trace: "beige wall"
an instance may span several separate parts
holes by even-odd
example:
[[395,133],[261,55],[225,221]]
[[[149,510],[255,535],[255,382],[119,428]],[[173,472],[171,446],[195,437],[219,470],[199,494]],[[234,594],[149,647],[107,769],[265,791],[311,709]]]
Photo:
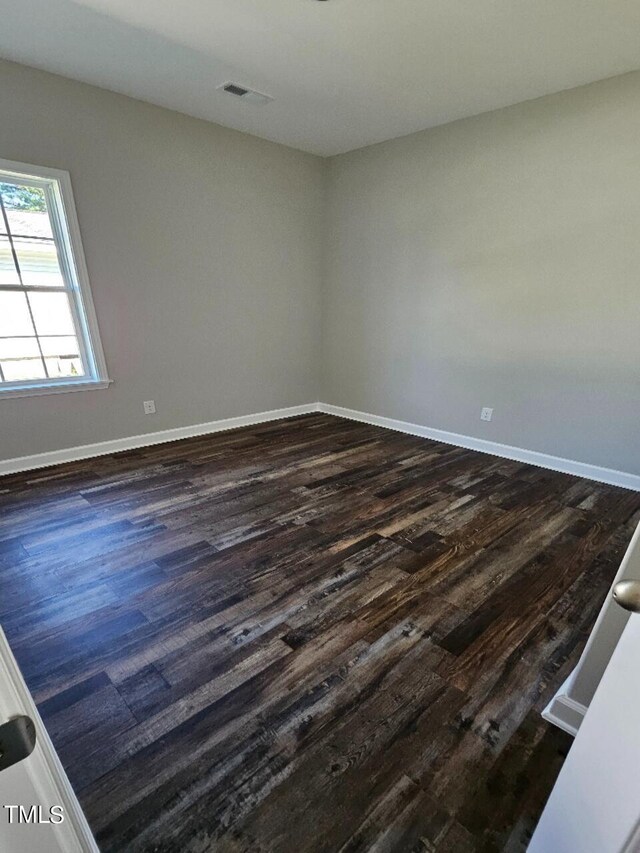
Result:
[[[71,174],[101,335],[113,386],[108,390],[0,400],[0,459],[19,456],[315,401],[318,395],[320,338],[318,321],[322,265],[322,220],[326,164],[319,158],[72,81],[7,62],[0,63],[0,158],[65,169]],[[158,415],[144,416],[141,402],[154,398]]]
[[[331,162],[327,219],[327,280],[324,299],[324,401],[385,416],[640,474],[640,72],[473,118],[334,158]],[[484,405],[496,408],[492,424],[478,420]]]

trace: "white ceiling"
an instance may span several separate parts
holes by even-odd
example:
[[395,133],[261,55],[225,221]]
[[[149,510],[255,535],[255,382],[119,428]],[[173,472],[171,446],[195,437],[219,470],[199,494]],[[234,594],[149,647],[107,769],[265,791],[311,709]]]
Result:
[[[640,68],[640,0],[326,0],[11,0],[0,0],[0,55],[322,155],[335,154],[460,118]],[[215,89],[230,80],[276,97],[270,105],[249,105]]]

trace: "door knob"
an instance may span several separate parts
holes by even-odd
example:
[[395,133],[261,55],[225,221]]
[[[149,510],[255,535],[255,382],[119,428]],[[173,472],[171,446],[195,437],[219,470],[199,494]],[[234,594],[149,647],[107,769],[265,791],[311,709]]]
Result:
[[12,766],[30,755],[36,745],[36,730],[33,722],[29,717],[22,715],[12,719],[0,726],[0,771]]
[[613,598],[620,606],[629,611],[635,613],[640,613],[640,580],[622,580],[615,584],[613,588]]

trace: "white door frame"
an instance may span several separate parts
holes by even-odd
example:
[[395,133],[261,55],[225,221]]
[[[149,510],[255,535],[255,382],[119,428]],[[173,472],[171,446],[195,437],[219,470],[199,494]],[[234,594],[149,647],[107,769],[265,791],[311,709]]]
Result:
[[[64,821],[48,831],[54,832],[58,847],[65,853],[100,853],[88,823],[49,736],[1,627],[0,628],[0,724],[18,715],[25,715],[31,718],[36,728],[36,746],[33,753],[13,768],[2,772],[9,773],[18,768],[26,774],[40,796],[40,804],[46,809],[51,805],[61,805],[64,809]],[[7,815],[2,807],[8,803],[0,803],[0,820],[7,822]],[[18,838],[25,827],[15,825],[15,831]],[[48,849],[53,851],[56,845],[52,844]],[[47,848],[42,847],[42,853],[47,853]],[[3,779],[0,774],[0,788]]]
[[528,853],[638,853],[640,846],[640,728],[636,723],[640,701],[640,685],[638,661],[640,649],[640,615],[632,614],[598,687],[572,747],[563,765],[528,848]]
[[575,668],[544,710],[542,716],[547,720],[575,736],[587,712],[588,708],[629,619],[630,614],[617,605],[612,598],[611,591],[617,582],[624,579],[640,579],[640,522],[632,537],[595,624],[590,634],[583,652]]

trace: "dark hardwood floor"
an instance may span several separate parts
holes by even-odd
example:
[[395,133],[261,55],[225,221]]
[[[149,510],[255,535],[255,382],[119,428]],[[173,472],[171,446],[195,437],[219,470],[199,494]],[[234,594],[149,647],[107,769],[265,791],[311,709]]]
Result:
[[640,514],[640,494],[324,415],[307,416],[0,479],[0,619],[103,851],[285,851],[438,851],[523,851],[571,740],[538,714],[576,662]]

